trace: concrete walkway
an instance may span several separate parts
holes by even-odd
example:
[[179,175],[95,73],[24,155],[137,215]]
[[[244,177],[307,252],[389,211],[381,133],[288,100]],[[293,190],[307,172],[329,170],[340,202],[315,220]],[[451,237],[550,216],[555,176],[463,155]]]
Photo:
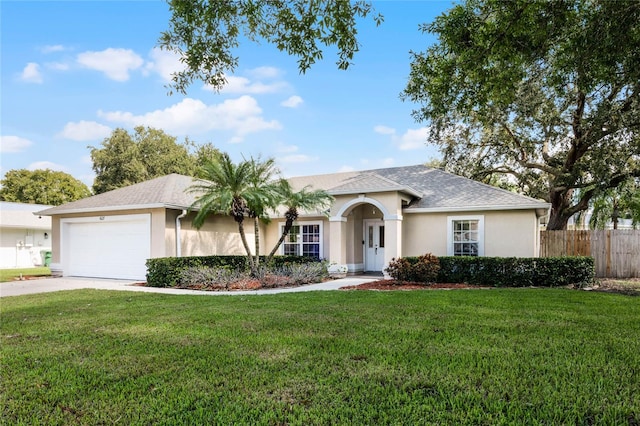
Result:
[[240,291],[204,291],[181,289],[145,287],[135,284],[140,281],[84,278],[73,277],[33,279],[0,283],[0,297],[5,297],[67,290],[90,289],[131,291],[172,294],[205,295],[260,295],[312,291],[336,290],[343,287],[379,280],[383,277],[354,276],[320,283],[305,285],[299,287],[278,289],[271,289]]

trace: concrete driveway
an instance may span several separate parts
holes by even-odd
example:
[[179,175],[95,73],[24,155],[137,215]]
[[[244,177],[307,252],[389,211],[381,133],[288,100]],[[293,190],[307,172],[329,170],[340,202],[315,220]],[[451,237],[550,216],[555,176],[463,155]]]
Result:
[[6,297],[66,290],[89,289],[131,291],[172,294],[207,295],[260,295],[312,291],[336,290],[340,288],[378,280],[381,277],[362,277],[354,276],[316,284],[311,284],[293,288],[223,292],[219,291],[203,291],[180,289],[144,287],[136,284],[140,281],[128,280],[117,280],[70,277],[33,279],[0,283],[0,297]]

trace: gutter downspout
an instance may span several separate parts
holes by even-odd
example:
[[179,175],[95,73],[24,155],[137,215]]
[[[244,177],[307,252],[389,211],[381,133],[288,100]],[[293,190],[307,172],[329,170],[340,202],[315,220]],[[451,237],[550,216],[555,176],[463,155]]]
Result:
[[176,241],[176,257],[181,257],[181,219],[183,219],[187,214],[187,210],[183,209],[181,214],[176,217],[175,235]]

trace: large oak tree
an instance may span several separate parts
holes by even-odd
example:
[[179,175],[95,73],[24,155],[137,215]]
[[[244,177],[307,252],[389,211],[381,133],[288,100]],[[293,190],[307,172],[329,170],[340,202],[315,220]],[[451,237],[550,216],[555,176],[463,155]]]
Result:
[[67,173],[48,169],[29,170],[25,169],[14,169],[8,171],[0,182],[0,200],[4,201],[26,203],[31,204],[60,205],[90,196],[89,188],[83,183]]
[[449,170],[480,180],[495,180],[496,174],[508,175],[510,182],[529,195],[550,201],[552,208],[547,229],[565,229],[570,216],[588,208],[591,199],[640,174],[640,1],[567,0],[545,1],[517,0],[466,0],[421,29],[437,36],[439,40],[424,52],[413,54],[409,81],[403,94],[404,98],[419,104],[413,116],[431,127],[431,141],[441,148],[446,166]]
[[[183,93],[194,80],[201,80],[219,90],[226,83],[225,75],[233,73],[239,62],[235,52],[243,38],[257,42],[264,41],[297,58],[299,71],[303,73],[317,61],[323,58],[323,49],[330,47],[337,49],[337,66],[341,69],[347,69],[359,47],[357,36],[357,20],[373,14],[373,9],[369,1],[303,0],[231,0],[225,1],[209,0],[169,0],[171,15],[168,30],[162,33],[159,42],[161,48],[178,53],[185,66],[184,70],[175,74],[170,88]],[[382,16],[372,15],[377,25],[382,22]]]
[[137,126],[132,134],[124,129],[115,129],[110,136],[104,139],[100,147],[91,147],[91,157],[96,175],[93,186],[93,191],[98,194],[172,173],[177,173],[192,176],[198,176],[200,168],[207,160],[219,154],[218,150],[210,143],[198,145],[188,139],[183,143],[179,143],[175,137],[168,135],[164,131],[147,127]]

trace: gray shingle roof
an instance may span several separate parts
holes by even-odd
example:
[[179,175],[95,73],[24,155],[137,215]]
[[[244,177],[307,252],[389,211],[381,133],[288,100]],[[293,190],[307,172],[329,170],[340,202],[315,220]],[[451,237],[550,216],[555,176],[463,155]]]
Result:
[[[288,178],[293,188],[298,190],[308,185],[315,189],[323,189],[334,195],[385,192],[401,192],[409,195],[414,199],[403,211],[408,212],[435,211],[453,211],[497,209],[546,209],[549,205],[544,202],[484,184],[437,169],[430,168],[423,165],[410,166]],[[192,177],[175,174],[165,176],[41,211],[39,214],[46,215],[160,207],[180,209],[187,209],[195,200],[195,195],[186,193],[187,188],[195,182]]]
[[147,181],[100,194],[41,211],[40,215],[50,215],[72,213],[108,211],[130,209],[162,207],[181,209],[186,209],[194,202],[195,196],[186,192],[187,188],[195,181],[192,177],[176,174],[171,174]]
[[317,189],[323,189],[335,195],[342,194],[354,194],[391,191],[405,192],[415,197],[409,206],[403,209],[407,212],[418,211],[430,211],[486,209],[516,209],[535,208],[540,209],[549,208],[547,203],[462,177],[437,169],[430,168],[423,165],[389,168],[315,176],[303,176],[289,179],[294,187],[298,188],[309,185]]

